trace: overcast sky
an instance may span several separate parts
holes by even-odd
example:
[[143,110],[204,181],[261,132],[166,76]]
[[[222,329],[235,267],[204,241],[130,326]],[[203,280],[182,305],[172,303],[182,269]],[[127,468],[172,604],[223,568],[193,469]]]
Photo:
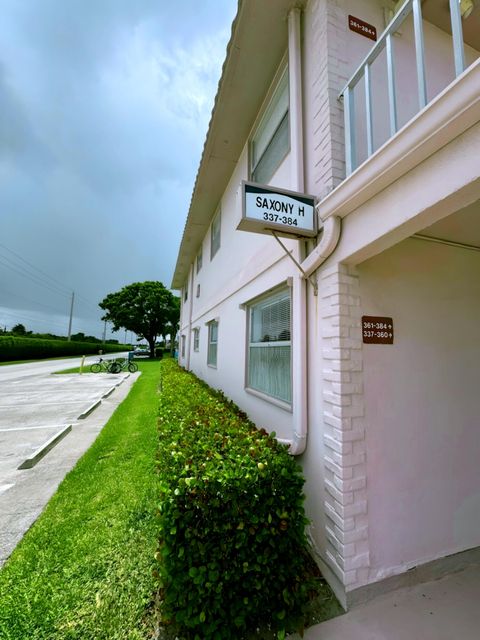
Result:
[[102,336],[101,310],[95,305],[107,294],[135,281],[160,280],[169,288],[237,2],[234,0],[17,0],[2,0],[0,22],[0,324],[9,328],[20,322],[30,329],[67,335],[71,291],[75,291],[73,331]]

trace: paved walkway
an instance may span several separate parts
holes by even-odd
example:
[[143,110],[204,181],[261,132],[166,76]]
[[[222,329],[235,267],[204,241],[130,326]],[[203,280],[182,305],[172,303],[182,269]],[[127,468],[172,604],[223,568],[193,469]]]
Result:
[[[378,597],[366,604],[357,606],[344,615],[312,627],[305,632],[304,640],[478,640],[480,636],[480,566],[476,565],[462,571],[431,582],[401,589]],[[294,640],[298,636],[290,636]]]
[[[24,377],[20,380],[2,381],[0,393],[0,563],[1,567],[25,533],[36,520],[63,479],[93,442],[115,409],[126,396],[139,374],[122,374],[115,375],[106,374],[62,375],[43,374]],[[68,425],[72,425],[71,431],[32,468],[18,470],[19,464],[27,458],[54,434]],[[79,416],[100,400],[100,405],[85,418]]]

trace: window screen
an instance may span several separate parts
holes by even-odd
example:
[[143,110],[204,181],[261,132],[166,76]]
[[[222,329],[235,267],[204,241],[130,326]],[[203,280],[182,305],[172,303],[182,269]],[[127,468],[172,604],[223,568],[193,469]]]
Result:
[[207,364],[213,366],[217,366],[217,355],[218,333],[218,321],[212,321],[209,325],[208,341]]
[[211,229],[211,260],[220,248],[221,232],[221,214],[220,209],[215,216],[212,222]]
[[288,68],[286,69],[281,78],[262,119],[251,141],[251,179],[259,183],[267,183],[288,152],[290,146],[289,123]]
[[289,403],[291,402],[291,324],[290,320],[291,310],[290,290],[286,289],[265,298],[249,307],[249,316],[250,326],[248,362],[248,387]]

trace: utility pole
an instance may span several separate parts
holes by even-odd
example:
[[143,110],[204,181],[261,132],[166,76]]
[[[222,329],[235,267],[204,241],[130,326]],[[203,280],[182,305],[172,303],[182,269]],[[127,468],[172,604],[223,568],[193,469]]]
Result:
[[68,341],[72,340],[71,339],[72,320],[73,316],[74,298],[74,292],[72,292],[71,303],[70,310],[70,314],[68,332]]
[[107,322],[105,319],[104,323],[103,338],[103,344],[105,344],[106,340],[106,328]]

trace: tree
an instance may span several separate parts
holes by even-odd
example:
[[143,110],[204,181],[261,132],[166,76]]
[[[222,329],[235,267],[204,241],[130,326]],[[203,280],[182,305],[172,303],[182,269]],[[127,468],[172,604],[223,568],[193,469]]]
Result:
[[148,343],[150,350],[150,356],[153,357],[157,337],[163,334],[167,324],[177,324],[179,317],[179,305],[178,300],[160,281],[148,281],[141,283],[135,283],[125,286],[119,291],[106,296],[98,305],[106,312],[102,319],[112,322],[114,332],[122,328],[131,331],[144,338]]
[[12,329],[12,333],[15,335],[23,336],[26,335],[27,332],[25,326],[22,324],[16,324]]

